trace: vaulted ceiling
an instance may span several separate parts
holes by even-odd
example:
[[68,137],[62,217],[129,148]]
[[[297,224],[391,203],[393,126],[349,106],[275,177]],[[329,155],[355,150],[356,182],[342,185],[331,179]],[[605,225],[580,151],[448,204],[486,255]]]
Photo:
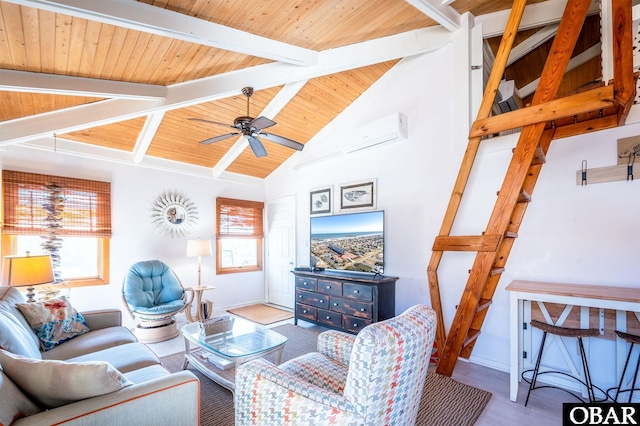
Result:
[[[218,176],[265,178],[297,151],[263,139],[268,156],[257,159],[243,137],[230,137],[210,145],[198,142],[235,130],[189,118],[232,124],[235,117],[247,115],[247,102],[241,91],[246,85],[255,88],[249,101],[251,117],[265,116],[278,123],[265,131],[305,144],[401,59],[441,48],[461,26],[461,15],[468,11],[483,24],[485,67],[492,62],[512,1],[459,0],[442,3],[436,0],[265,0],[257,2],[234,0],[111,0],[107,1],[56,0],[0,0],[0,146],[16,144],[43,146],[149,166],[196,170]],[[532,95],[565,0],[529,1],[505,78],[514,80],[524,103]],[[585,25],[572,68],[567,72],[561,93],[568,94],[603,77],[599,6],[594,2],[591,16]]]

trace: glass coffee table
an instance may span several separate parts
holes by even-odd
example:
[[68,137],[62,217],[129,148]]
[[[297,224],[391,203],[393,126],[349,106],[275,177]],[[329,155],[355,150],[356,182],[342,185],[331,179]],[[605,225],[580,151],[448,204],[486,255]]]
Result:
[[[280,363],[283,348],[287,341],[286,337],[272,330],[242,318],[223,316],[201,323],[197,322],[188,324],[181,328],[181,332],[185,340],[185,357],[182,369],[186,369],[189,363],[210,379],[233,392],[235,388],[235,367],[247,362],[275,352],[276,357],[276,365]],[[207,330],[205,335],[204,330],[205,326]]]

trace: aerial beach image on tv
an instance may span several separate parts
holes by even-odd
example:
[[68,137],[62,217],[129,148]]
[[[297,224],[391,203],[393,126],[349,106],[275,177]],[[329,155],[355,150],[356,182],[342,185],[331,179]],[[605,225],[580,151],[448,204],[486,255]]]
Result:
[[384,264],[384,215],[382,211],[367,212],[318,217],[311,218],[311,265],[320,268],[383,274]]

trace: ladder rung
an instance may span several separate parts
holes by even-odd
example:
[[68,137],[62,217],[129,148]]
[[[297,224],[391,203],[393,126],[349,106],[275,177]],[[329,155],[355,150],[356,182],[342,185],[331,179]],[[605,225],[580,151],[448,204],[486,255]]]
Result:
[[532,165],[538,165],[546,163],[546,156],[543,151],[542,146],[538,145],[533,159],[532,161]]
[[527,203],[531,201],[531,195],[528,193],[523,189],[520,193],[517,201],[518,203],[522,203],[527,202]]
[[[537,165],[544,164],[546,161],[546,156],[543,151],[542,146],[538,145],[535,152],[534,156],[532,160],[531,165]],[[515,152],[515,148],[513,148],[511,153]]]
[[487,252],[496,251],[501,239],[501,235],[482,235],[480,236],[437,236],[432,249],[434,251],[468,251]]
[[492,300],[490,299],[480,299],[480,300],[477,307],[476,308],[476,313],[488,308],[492,303]]
[[489,275],[492,276],[499,274],[502,274],[500,273],[504,272],[505,268],[501,267],[503,268],[495,268],[490,271]]
[[[522,189],[521,190],[518,196],[517,203],[531,202],[531,195]],[[499,196],[500,192],[501,191],[497,191],[497,195]]]
[[463,344],[463,347],[467,346],[478,338],[482,331],[478,330],[470,329]]

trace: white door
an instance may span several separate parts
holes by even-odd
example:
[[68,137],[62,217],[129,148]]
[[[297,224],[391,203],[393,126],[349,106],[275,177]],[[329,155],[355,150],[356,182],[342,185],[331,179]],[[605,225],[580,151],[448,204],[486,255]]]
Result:
[[295,284],[294,277],[291,271],[295,265],[295,246],[296,242],[295,227],[295,196],[290,196],[270,202],[267,207],[267,298],[270,303],[293,309],[294,305]]

